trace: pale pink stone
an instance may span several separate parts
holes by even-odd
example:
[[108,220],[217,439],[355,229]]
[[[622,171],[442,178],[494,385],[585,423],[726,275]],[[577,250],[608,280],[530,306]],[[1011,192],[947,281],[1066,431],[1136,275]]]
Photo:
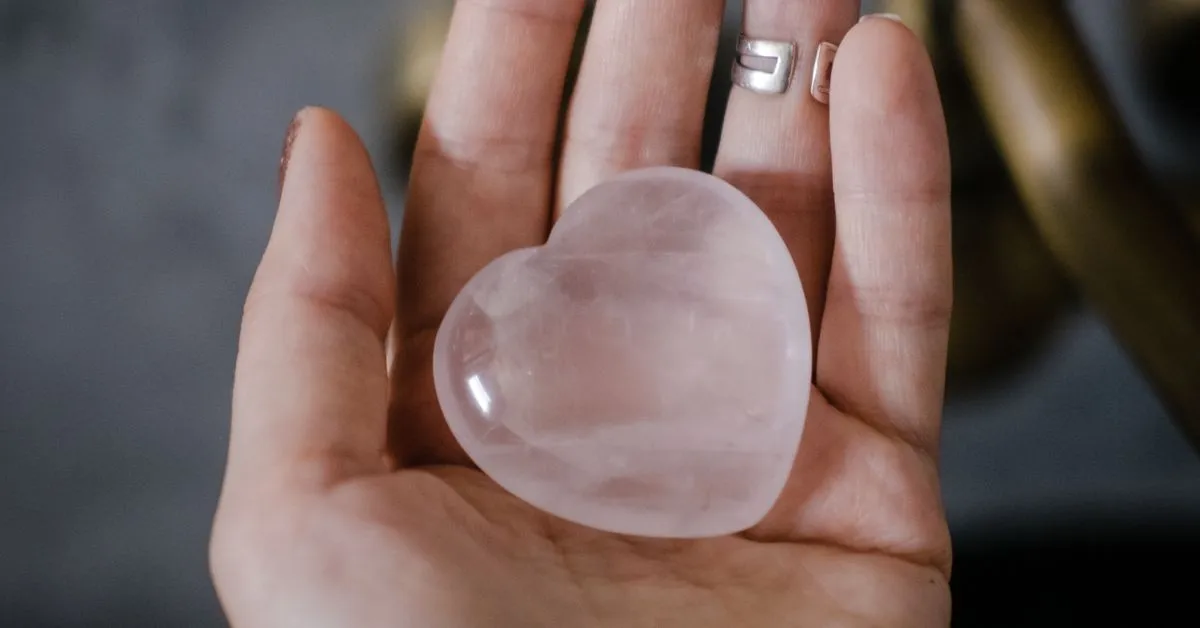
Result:
[[437,393],[451,431],[481,470],[514,495],[553,515],[601,530],[652,537],[702,537],[738,532],[760,521],[776,501],[793,465],[804,425],[812,363],[809,320],[800,279],[783,240],[754,203],[726,182],[699,172],[671,167],[630,172],[591,190],[566,210],[543,247],[515,251],[493,262],[472,279],[453,303],[437,335],[433,366]]

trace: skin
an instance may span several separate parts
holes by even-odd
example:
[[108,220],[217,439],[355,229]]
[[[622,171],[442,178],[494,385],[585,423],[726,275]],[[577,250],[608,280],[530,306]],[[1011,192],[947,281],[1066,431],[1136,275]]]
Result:
[[[434,396],[430,366],[432,340],[444,310],[464,283],[490,260],[512,249],[542,242],[554,217],[586,188],[619,171],[653,165],[697,165],[702,117],[722,9],[720,0],[600,0],[559,154],[555,122],[581,0],[460,0],[416,156],[397,265],[393,268],[387,220],[369,157],[353,130],[333,112],[309,108],[297,116],[274,230],[247,300],[236,372],[228,466],[210,548],[214,581],[231,623],[241,627],[357,626],[474,627],[936,626],[949,624],[950,541],[938,486],[937,456],[951,297],[949,162],[944,121],[931,65],[918,39],[902,25],[882,18],[856,24],[858,3],[841,0],[748,0],[745,30],[757,37],[841,41],[829,107],[813,102],[802,79],[782,98],[734,90],[716,172],[755,198],[788,242],[809,295],[817,346],[809,417],[792,478],[774,510],[758,526],[734,536],[691,541],[655,540],[606,534],[558,520],[523,504],[476,471],[448,432]],[[696,63],[681,63],[659,52],[664,45]]]

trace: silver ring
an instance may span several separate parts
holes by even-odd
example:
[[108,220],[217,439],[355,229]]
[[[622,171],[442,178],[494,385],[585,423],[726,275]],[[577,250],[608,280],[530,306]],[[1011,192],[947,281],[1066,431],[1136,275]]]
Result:
[[[799,61],[798,46],[793,42],[753,39],[742,34],[737,41],[737,56],[733,62],[732,78],[733,84],[757,93],[777,95],[786,93],[790,87]],[[827,104],[834,60],[838,47],[831,43],[823,42],[818,45],[814,56],[809,90],[812,97],[819,102]],[[755,69],[746,64],[745,57],[750,57],[773,63],[772,70]]]
[[[758,93],[773,94],[784,94],[790,85],[796,62],[796,44],[789,42],[751,39],[743,34],[739,38],[737,44],[737,56],[734,61],[732,78],[734,84]],[[768,71],[751,68],[745,64],[743,58],[748,56],[774,62],[774,70]]]

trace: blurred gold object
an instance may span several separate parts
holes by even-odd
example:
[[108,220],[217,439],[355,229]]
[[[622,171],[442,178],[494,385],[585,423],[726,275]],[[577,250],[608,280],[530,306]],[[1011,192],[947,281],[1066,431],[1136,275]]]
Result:
[[1010,186],[997,184],[989,187],[955,193],[953,237],[955,303],[951,324],[948,371],[948,386],[952,393],[990,383],[1015,370],[1049,338],[1062,316],[1073,303],[1074,291],[1021,207],[1019,198]]
[[1200,242],[1190,231],[1181,210],[1153,183],[1107,97],[1062,3],[1045,0],[962,0],[956,3],[956,28],[965,63],[1002,154],[1033,219],[1052,250],[1089,301],[1101,313],[1147,375],[1194,443],[1200,446]]

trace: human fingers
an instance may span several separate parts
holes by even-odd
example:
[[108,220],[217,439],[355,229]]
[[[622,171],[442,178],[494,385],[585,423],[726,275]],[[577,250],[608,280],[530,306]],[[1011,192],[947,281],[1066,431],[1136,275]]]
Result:
[[567,120],[557,198],[558,212],[599,182],[626,170],[664,165],[696,168],[699,160],[701,136],[708,93],[726,0],[597,0],[585,52]]
[[853,33],[854,41],[840,53],[831,104],[835,195],[837,204],[837,234],[815,382],[834,405],[928,451],[935,451],[942,407],[952,293],[950,162],[946,128],[933,69],[921,42],[905,27],[887,20],[869,20]]
[[714,173],[740,188],[764,210],[789,245],[806,292],[815,337],[819,328],[832,249],[834,224],[829,133],[829,108],[812,97],[809,86],[820,42],[838,43],[857,19],[860,3],[854,0],[745,0],[743,31],[750,38],[792,42],[797,46],[790,89],[780,95],[762,94],[735,86],[730,96]]
[[941,411],[951,294],[949,159],[945,125],[931,65],[920,41],[903,26],[886,20],[868,20],[852,30],[839,51],[831,97],[833,176],[837,206],[836,244],[807,423],[794,470],[774,510],[749,536],[766,540],[817,541],[858,551],[882,552],[949,573],[950,545],[939,489],[936,450]]
[[512,250],[542,243],[550,221],[559,114],[571,55],[585,0],[458,0],[438,73],[429,100],[415,155],[398,254],[399,295],[393,366],[394,400],[389,441],[401,461],[452,462],[465,460],[438,410],[429,369],[433,341],[444,312],[469,278],[492,260]]

